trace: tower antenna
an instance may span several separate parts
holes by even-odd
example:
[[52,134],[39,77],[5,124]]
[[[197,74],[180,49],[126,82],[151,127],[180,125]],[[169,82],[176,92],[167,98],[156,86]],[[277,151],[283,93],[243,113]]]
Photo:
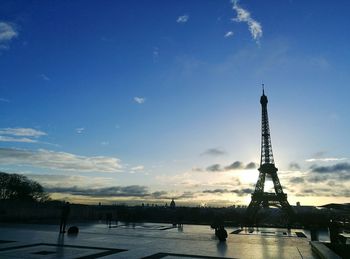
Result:
[[262,84],[263,96],[264,94],[264,83],[262,83]]

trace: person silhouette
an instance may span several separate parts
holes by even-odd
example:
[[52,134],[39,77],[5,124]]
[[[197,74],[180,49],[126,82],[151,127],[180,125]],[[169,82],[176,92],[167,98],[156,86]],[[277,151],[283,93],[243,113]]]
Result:
[[215,232],[216,235],[221,242],[226,241],[227,236],[228,236],[227,232],[224,227],[224,226],[221,225]]
[[64,206],[62,208],[61,218],[60,229],[60,233],[64,233],[66,232],[65,230],[67,222],[68,217],[70,212],[70,206],[69,202],[66,202]]
[[107,212],[106,215],[106,223],[109,228],[111,228],[112,221],[112,217],[113,217],[111,212]]

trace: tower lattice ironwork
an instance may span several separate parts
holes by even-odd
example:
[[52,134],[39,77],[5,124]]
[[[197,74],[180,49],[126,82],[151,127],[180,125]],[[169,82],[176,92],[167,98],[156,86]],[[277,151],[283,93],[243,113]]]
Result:
[[[250,222],[254,221],[257,213],[261,207],[265,207],[274,206],[280,207],[287,215],[290,221],[294,216],[294,212],[287,200],[287,194],[284,193],[277,174],[278,169],[275,166],[272,149],[270,131],[268,118],[267,105],[268,101],[267,97],[264,92],[264,84],[263,87],[263,93],[260,99],[262,109],[261,144],[261,156],[259,172],[259,177],[254,191],[252,194],[252,198],[250,203],[247,209],[247,217]],[[270,178],[273,182],[275,193],[264,192],[265,182],[266,178]]]

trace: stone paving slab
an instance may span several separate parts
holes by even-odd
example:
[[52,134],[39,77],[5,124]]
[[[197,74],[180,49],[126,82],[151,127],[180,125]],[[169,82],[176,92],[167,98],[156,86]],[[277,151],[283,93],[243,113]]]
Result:
[[[0,224],[0,240],[5,241],[0,243],[0,258],[130,258],[234,258],[318,258],[313,253],[307,238],[299,238],[293,235],[288,236],[270,235],[250,235],[230,234],[226,242],[219,242],[215,237],[214,232],[209,226],[185,225],[180,229],[174,228],[169,224],[156,224],[149,223],[145,224],[109,228],[104,224],[76,224],[80,229],[79,234],[75,236],[63,235],[58,233],[58,225]],[[235,228],[227,228],[228,233],[234,232]]]

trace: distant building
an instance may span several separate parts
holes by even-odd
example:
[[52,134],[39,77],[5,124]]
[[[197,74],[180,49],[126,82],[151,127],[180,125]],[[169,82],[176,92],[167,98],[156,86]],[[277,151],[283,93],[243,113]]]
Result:
[[173,198],[170,204],[170,208],[175,208],[176,206],[174,199]]

